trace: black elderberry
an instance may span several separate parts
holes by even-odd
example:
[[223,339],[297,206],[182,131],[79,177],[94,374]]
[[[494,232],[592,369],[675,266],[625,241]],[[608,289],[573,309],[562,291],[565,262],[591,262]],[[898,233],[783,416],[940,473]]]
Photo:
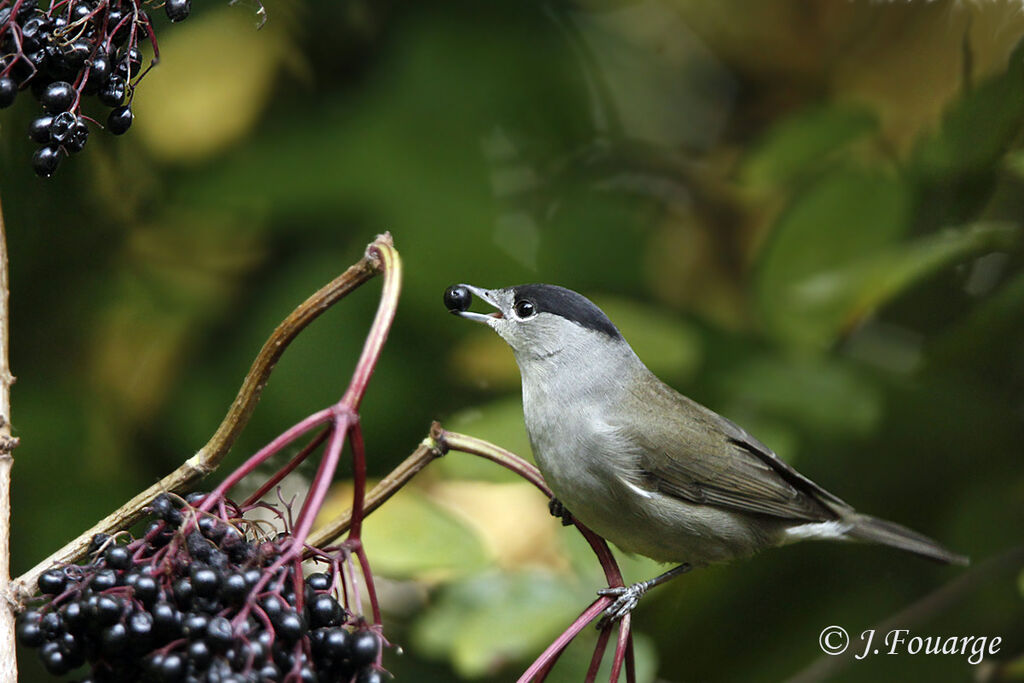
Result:
[[276,595],[270,595],[263,598],[260,602],[261,607],[272,622],[282,614],[286,607],[285,603]]
[[210,564],[214,563],[214,555],[219,552],[216,548],[214,544],[203,536],[200,531],[195,530],[190,532],[186,539],[186,544],[190,553],[194,559]]
[[57,595],[63,591],[67,582],[67,578],[63,570],[59,568],[52,568],[41,574],[37,582],[39,590],[44,594],[51,595]]
[[81,631],[85,626],[88,620],[88,612],[85,606],[82,602],[76,600],[69,603],[62,608],[62,617],[69,631],[73,633]]
[[205,499],[208,494],[200,491],[190,492],[185,498],[185,500],[191,507],[199,507]]
[[153,618],[154,633],[158,640],[165,641],[171,640],[180,636],[182,627],[183,614],[167,602],[158,602],[153,607],[151,611]]
[[380,640],[376,633],[368,630],[354,632],[352,639],[351,648],[351,660],[357,666],[363,666],[375,662],[380,651]]
[[132,613],[127,622],[127,630],[132,648],[137,652],[145,652],[150,648],[154,635],[155,626],[153,617],[150,613],[143,611],[138,611]]
[[197,640],[189,643],[186,652],[186,656],[193,670],[202,670],[209,666],[213,655],[211,648],[204,640]]
[[276,681],[280,679],[281,675],[279,669],[272,663],[265,663],[258,671],[257,674],[259,681]]
[[72,85],[65,81],[56,81],[48,85],[42,93],[40,100],[44,110],[50,113],[63,112],[68,110],[73,103],[75,98],[75,91]]
[[307,585],[317,591],[323,591],[328,590],[331,586],[331,579],[326,574],[319,572],[308,575],[305,580]]
[[40,625],[44,633],[51,637],[56,636],[63,628],[63,620],[59,613],[55,611],[50,611],[43,615],[41,620]]
[[158,670],[160,679],[166,683],[176,683],[184,680],[187,670],[187,666],[184,658],[174,652],[163,657]]
[[28,610],[19,617],[16,628],[18,642],[27,647],[39,647],[46,639],[46,635],[41,626],[41,615],[36,610]]
[[8,77],[2,77],[0,80],[0,109],[10,107],[15,100],[18,90],[17,85],[14,80]]
[[168,18],[173,22],[178,22],[184,20],[189,16],[191,8],[191,4],[190,0],[166,0],[165,7],[165,11]]
[[94,574],[90,583],[90,587],[97,592],[101,592],[115,587],[119,581],[116,572],[111,569],[101,569]]
[[183,635],[190,640],[196,640],[205,637],[210,620],[207,615],[193,612],[185,615],[182,627]]
[[302,636],[305,630],[305,625],[300,615],[293,611],[288,610],[281,613],[276,620],[272,619],[272,623],[276,635],[283,641],[290,644],[297,642]]
[[118,60],[114,70],[116,74],[128,81],[137,76],[141,69],[142,57],[141,53],[136,47],[132,47],[125,51],[121,51],[118,56]]
[[94,603],[90,598],[90,610],[94,621],[101,626],[105,626],[110,625],[119,620],[122,612],[122,604],[117,598],[106,595],[98,595]]
[[131,554],[125,546],[117,545],[110,545],[104,553],[104,558],[108,567],[117,570],[126,570],[130,568],[131,564]]
[[77,2],[71,9],[70,14],[71,23],[76,23],[88,19],[92,13],[94,8],[85,2]]
[[233,605],[239,605],[246,599],[250,587],[244,574],[238,572],[225,575],[221,589],[221,596],[226,603]]
[[[29,137],[34,141],[40,144],[47,144],[50,140],[50,126],[52,125],[53,117],[46,115],[42,115],[32,120],[29,127]],[[89,552],[95,552],[93,549]]]
[[54,116],[50,128],[50,138],[52,142],[59,145],[65,143],[70,138],[75,127],[78,122],[78,118],[74,113],[64,111]]
[[61,50],[61,54],[68,67],[76,70],[83,66],[92,51],[92,42],[85,37],[81,37],[68,44]]
[[343,609],[333,597],[327,594],[318,594],[308,605],[309,619],[311,628],[336,626],[341,624],[343,617]]
[[383,676],[379,670],[372,668],[362,668],[356,678],[356,683],[383,683]]
[[227,526],[221,523],[215,517],[203,515],[199,520],[198,527],[201,533],[212,542],[219,544],[224,537]]
[[125,624],[119,622],[111,625],[103,629],[100,636],[101,648],[101,652],[107,656],[111,656],[119,654],[127,645],[129,641],[128,630]]
[[191,580],[187,577],[182,577],[174,582],[172,589],[175,601],[179,607],[186,608],[191,605],[194,596],[194,592]]
[[133,587],[133,594],[135,598],[145,605],[150,605],[159,597],[159,586],[156,580],[150,576],[138,576]]
[[327,660],[336,663],[350,659],[352,655],[352,634],[341,628],[329,628],[315,631],[312,644],[314,651]]
[[472,295],[468,289],[461,285],[454,285],[445,290],[443,298],[444,303],[447,309],[452,312],[462,312],[468,310],[472,300]]
[[112,72],[112,64],[109,56],[103,53],[94,56],[89,63],[89,72],[87,84],[87,89],[93,92],[97,91],[106,81]]
[[40,649],[39,655],[46,670],[53,675],[58,676],[62,676],[70,670],[70,662],[58,643],[54,641],[46,642]]
[[229,620],[223,616],[219,616],[209,620],[206,630],[205,637],[206,642],[216,651],[222,651],[227,649],[231,645],[233,638],[232,626]]
[[215,568],[198,565],[194,565],[190,570],[191,583],[195,594],[200,597],[211,598],[215,596],[219,589],[221,581],[221,574]]
[[[177,503],[170,494],[162,493],[155,498],[150,505],[151,512],[157,517],[165,522],[174,526],[180,525],[182,521],[182,516]],[[112,82],[115,79],[111,78]],[[101,99],[103,97],[101,92]]]

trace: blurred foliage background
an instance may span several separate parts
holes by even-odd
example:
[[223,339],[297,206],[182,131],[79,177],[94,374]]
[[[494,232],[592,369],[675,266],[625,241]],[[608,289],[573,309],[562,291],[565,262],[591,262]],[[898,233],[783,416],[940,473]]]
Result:
[[[26,96],[0,119],[0,182],[11,258],[13,407],[16,435],[13,571],[21,572],[200,447],[218,424],[261,342],[293,306],[356,259],[374,234],[391,229],[408,269],[399,316],[362,411],[373,475],[382,476],[421,441],[432,419],[528,455],[514,362],[496,335],[448,316],[439,300],[446,285],[554,282],[582,291],[602,305],[651,368],[679,390],[738,421],[805,473],[862,510],[907,524],[974,558],[970,570],[937,567],[885,549],[808,543],[678,579],[643,602],[635,619],[642,681],[818,680],[1021,680],[1024,676],[1024,582],[1019,551],[1024,523],[1024,275],[1020,233],[1024,206],[1024,15],[1019,2],[771,2],[664,0],[404,3],[358,0],[268,4],[269,22],[258,31],[255,4],[197,3],[190,21],[160,31],[161,61],[138,90],[134,130],[122,140],[99,134],[49,182],[33,177],[26,128],[36,106]],[[601,576],[583,544],[549,515],[539,494],[490,465],[453,453],[369,520],[365,539],[386,593],[386,634],[405,650],[384,660],[402,681],[510,681],[591,599]],[[308,329],[284,357],[229,463],[236,463],[292,423],[340,396],[368,326],[380,286],[372,282]],[[859,634],[923,599],[925,604],[895,620],[921,635],[1001,635],[1001,653],[975,668],[958,656],[905,656],[822,662],[817,634],[832,623]],[[564,657],[552,680],[579,681],[591,650],[579,643]],[[628,580],[648,579],[659,567],[624,557]],[[40,668],[26,655],[22,679],[43,680]]]

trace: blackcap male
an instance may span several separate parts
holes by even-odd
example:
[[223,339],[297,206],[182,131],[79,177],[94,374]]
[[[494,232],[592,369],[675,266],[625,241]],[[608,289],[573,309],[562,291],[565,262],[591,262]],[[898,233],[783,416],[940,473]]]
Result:
[[[491,290],[458,284],[445,291],[444,304],[456,315],[489,325],[511,346],[521,374],[525,424],[538,467],[557,498],[554,508],[568,513],[623,550],[679,565],[659,577],[627,587],[600,591],[618,597],[605,614],[615,619],[630,611],[646,590],[693,567],[745,557],[763,549],[809,539],[864,541],[886,545],[944,563],[966,564],[967,560],[926,537],[900,525],[856,512],[851,506],[797,472],[739,426],[668,387],[647,368],[606,315],[584,296],[559,286],[530,284]],[[489,315],[468,311],[473,293],[497,310]]]

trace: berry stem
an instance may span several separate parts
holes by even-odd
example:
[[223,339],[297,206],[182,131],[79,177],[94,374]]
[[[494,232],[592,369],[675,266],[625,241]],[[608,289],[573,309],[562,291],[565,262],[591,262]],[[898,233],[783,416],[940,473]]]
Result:
[[[611,633],[610,629],[602,629],[599,633],[590,664],[585,677],[585,683],[593,683],[596,679],[597,674]],[[615,681],[615,676],[610,680]]]

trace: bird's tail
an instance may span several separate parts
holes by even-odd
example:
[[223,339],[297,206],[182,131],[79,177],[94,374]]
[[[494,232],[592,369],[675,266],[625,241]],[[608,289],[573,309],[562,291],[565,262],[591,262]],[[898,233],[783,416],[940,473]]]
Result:
[[892,522],[861,514],[857,514],[848,520],[853,527],[845,533],[845,537],[855,540],[876,543],[900,549],[928,559],[946,564],[969,565],[969,559],[965,556],[954,553],[933,540],[917,532]]

